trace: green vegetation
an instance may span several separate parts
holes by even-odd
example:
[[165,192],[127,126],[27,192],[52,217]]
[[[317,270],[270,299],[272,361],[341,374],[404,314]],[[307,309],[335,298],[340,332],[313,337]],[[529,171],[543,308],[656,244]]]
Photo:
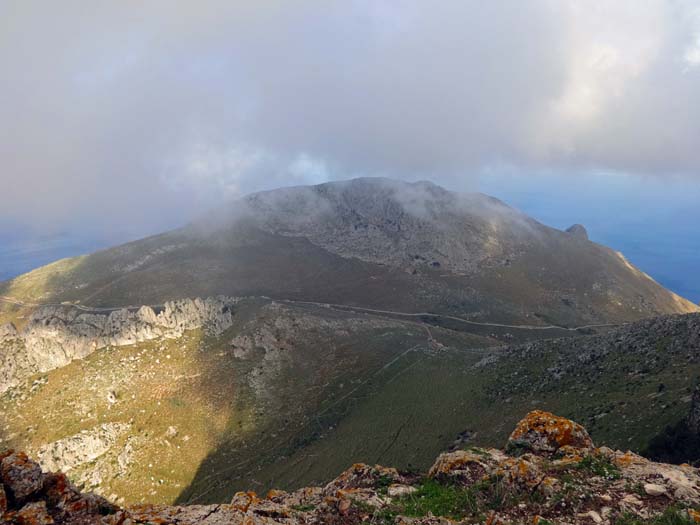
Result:
[[674,507],[669,507],[660,515],[654,518],[648,519],[642,519],[631,514],[626,514],[617,519],[614,523],[614,525],[692,525],[696,523],[694,519],[685,510]]
[[421,517],[430,515],[450,518],[456,520],[471,518],[482,519],[488,511],[499,511],[524,502],[537,505],[542,502],[537,494],[529,490],[513,492],[507,488],[501,477],[495,476],[470,486],[441,482],[431,479],[424,479],[413,493],[394,499],[386,508],[376,509],[357,503],[364,511],[372,515],[378,523],[393,523],[395,516]]
[[380,495],[386,495],[388,491],[388,487],[393,483],[393,479],[390,476],[384,475],[379,478],[375,484],[375,488]]
[[399,498],[394,498],[389,506],[379,509],[358,501],[353,502],[356,508],[371,516],[371,523],[382,525],[394,523],[396,517],[400,515],[411,517],[423,517],[428,515],[439,516],[458,520],[479,514],[479,502],[477,498],[478,488],[439,483],[435,480],[425,479],[417,487],[415,492]]
[[396,506],[400,509],[399,514],[415,517],[431,514],[456,519],[460,519],[478,512],[477,500],[473,490],[458,486],[441,484],[433,480],[427,480],[420,485],[415,493],[406,496],[397,501]]
[[621,475],[620,469],[606,458],[601,456],[595,456],[591,455],[586,457],[578,464],[578,468],[591,474],[611,480],[615,480],[620,479]]

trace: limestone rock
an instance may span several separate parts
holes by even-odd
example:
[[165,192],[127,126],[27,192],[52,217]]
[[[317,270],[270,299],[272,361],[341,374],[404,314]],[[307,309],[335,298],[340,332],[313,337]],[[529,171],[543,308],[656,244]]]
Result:
[[324,487],[324,494],[331,496],[336,494],[340,490],[344,490],[364,488],[374,488],[380,480],[388,480],[394,483],[403,483],[407,480],[396,469],[383,467],[378,465],[373,467],[362,463],[357,463],[345,471],[339,476]]
[[105,423],[89,430],[85,430],[73,435],[42,446],[37,450],[36,455],[39,462],[44,469],[52,471],[60,470],[66,472],[78,466],[96,459],[106,452],[116,443],[117,439],[129,429],[130,425],[122,423]]
[[644,490],[648,495],[653,496],[658,496],[662,495],[666,493],[666,487],[656,484],[648,483],[644,485]]
[[593,448],[592,440],[583,426],[568,419],[560,417],[544,411],[534,410],[519,422],[508,440],[508,448],[524,448],[533,452],[546,454],[555,452],[562,447],[567,446],[589,450]]
[[439,456],[428,472],[428,476],[435,479],[444,480],[449,480],[464,485],[471,485],[487,477],[493,473],[498,465],[499,461],[505,459],[505,456],[498,451],[493,450],[473,451],[458,450],[452,452],[444,453]]
[[387,492],[388,497],[400,497],[408,495],[413,493],[417,491],[417,488],[412,486],[399,484],[393,484],[388,487]]
[[166,302],[157,312],[149,306],[143,306],[137,309],[125,308],[109,311],[90,311],[74,305],[53,305],[40,307],[32,313],[24,329],[19,333],[9,324],[0,329],[0,343],[12,344],[11,351],[0,352],[0,394],[25,378],[38,372],[46,372],[66,365],[76,359],[84,358],[99,349],[111,346],[124,346],[160,338],[179,338],[185,331],[202,328],[210,335],[219,335],[233,324],[233,308],[238,299],[223,296],[213,298],[184,299]]

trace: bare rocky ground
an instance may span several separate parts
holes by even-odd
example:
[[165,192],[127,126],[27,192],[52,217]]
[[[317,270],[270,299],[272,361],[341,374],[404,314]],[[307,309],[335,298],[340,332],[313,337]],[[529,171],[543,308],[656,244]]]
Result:
[[256,525],[369,524],[424,525],[482,523],[490,525],[510,523],[553,524],[688,524],[700,521],[700,471],[693,466],[656,463],[631,453],[595,446],[584,427],[572,421],[543,411],[533,411],[520,421],[511,435],[504,450],[473,448],[442,453],[426,474],[402,472],[392,468],[356,464],[323,487],[308,487],[292,492],[273,490],[263,497],[249,491],[236,493],[229,504],[179,506],[145,505],[121,508],[96,495],[82,494],[60,473],[43,473],[38,465],[22,453],[9,451],[0,455],[0,508],[2,523],[22,525],[39,524],[99,524],[110,525],[161,524]]

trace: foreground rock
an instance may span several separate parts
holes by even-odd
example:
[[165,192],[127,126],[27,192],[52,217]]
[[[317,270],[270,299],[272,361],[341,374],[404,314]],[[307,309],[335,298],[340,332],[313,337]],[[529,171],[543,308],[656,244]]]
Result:
[[356,464],[325,486],[305,488],[294,492],[272,491],[263,497],[251,492],[235,494],[229,504],[177,506],[140,506],[121,509],[96,496],[80,494],[61,474],[42,473],[37,464],[21,453],[0,454],[0,515],[6,524],[85,524],[130,525],[134,524],[279,525],[350,525],[363,523],[413,525],[485,523],[491,525],[510,523],[547,524],[617,524],[671,523],[679,525],[700,522],[700,472],[697,468],[656,463],[629,452],[614,451],[605,447],[595,448],[585,429],[573,421],[540,411],[533,411],[523,419],[510,437],[506,452],[493,449],[460,450],[441,454],[426,476],[402,473],[392,468]]

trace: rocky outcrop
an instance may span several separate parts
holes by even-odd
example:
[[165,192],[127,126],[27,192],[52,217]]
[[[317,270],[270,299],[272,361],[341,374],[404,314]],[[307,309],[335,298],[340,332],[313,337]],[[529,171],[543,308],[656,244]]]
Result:
[[578,449],[590,449],[593,445],[592,441],[585,428],[579,424],[565,418],[559,417],[547,412],[535,410],[531,412],[522,420],[518,424],[509,438],[507,445],[508,449],[516,449],[521,448],[536,453],[545,453],[556,452],[565,447],[572,447]]
[[0,455],[0,520],[2,524],[31,525],[48,525],[52,524],[83,525],[99,523],[118,523],[110,520],[118,511],[117,507],[100,497],[92,494],[81,494],[68,480],[64,474],[43,473],[40,467],[24,454],[10,451]]
[[584,226],[580,224],[574,224],[566,230],[566,232],[577,238],[584,240],[589,240],[588,232]]
[[0,331],[0,393],[15,385],[24,378],[38,372],[44,372],[66,365],[75,359],[83,358],[96,350],[110,346],[123,346],[159,338],[178,338],[187,330],[203,328],[210,334],[217,335],[229,328],[233,321],[233,307],[238,300],[228,297],[185,299],[167,302],[161,307],[124,308],[111,311],[92,311],[72,305],[55,305],[40,307],[32,314],[23,330],[19,333],[9,324]]
[[[571,381],[578,377],[585,376],[587,382],[591,382],[594,376],[604,371],[603,367],[593,366],[607,358],[611,358],[622,362],[632,359],[637,360],[640,367],[651,366],[659,360],[659,355],[663,355],[665,360],[684,358],[688,360],[694,359],[700,344],[700,314],[687,314],[651,318],[620,326],[603,334],[572,338],[563,338],[537,341],[509,347],[504,351],[490,356],[477,366],[488,367],[507,359],[525,362],[541,359],[545,355],[553,356],[545,375],[541,376],[535,385],[524,373],[512,379],[518,383],[515,388],[545,391],[554,388],[556,383],[562,381]],[[503,377],[501,383],[510,382],[511,378]]]
[[57,470],[67,472],[76,467],[96,459],[111,449],[121,435],[129,429],[130,425],[117,423],[106,423],[89,430],[85,430],[72,436],[44,445],[35,452],[38,461],[44,469],[52,471]]
[[361,178],[350,181],[326,183],[318,186],[285,188],[253,194],[244,199],[243,204],[256,223],[269,232],[287,236],[306,237],[313,243],[337,255],[405,269],[438,268],[459,272],[474,273],[480,268],[505,266],[524,252],[528,243],[538,242],[539,224],[494,198],[478,193],[466,194],[454,193],[427,181],[408,183],[378,178]]
[[123,525],[154,523],[185,525],[358,525],[362,523],[416,525],[486,523],[490,525],[511,523],[558,524],[670,523],[689,524],[700,521],[700,471],[692,466],[655,463],[632,453],[594,447],[585,429],[575,422],[544,412],[536,411],[529,414],[518,424],[509,441],[511,453],[493,449],[458,450],[440,455],[426,476],[403,473],[391,468],[356,464],[323,487],[310,487],[291,492],[272,490],[264,497],[252,492],[236,492],[229,504],[177,506],[142,505],[121,509],[94,495],[82,495],[60,474],[46,474],[22,453],[1,454],[0,517],[7,524],[47,523]]

